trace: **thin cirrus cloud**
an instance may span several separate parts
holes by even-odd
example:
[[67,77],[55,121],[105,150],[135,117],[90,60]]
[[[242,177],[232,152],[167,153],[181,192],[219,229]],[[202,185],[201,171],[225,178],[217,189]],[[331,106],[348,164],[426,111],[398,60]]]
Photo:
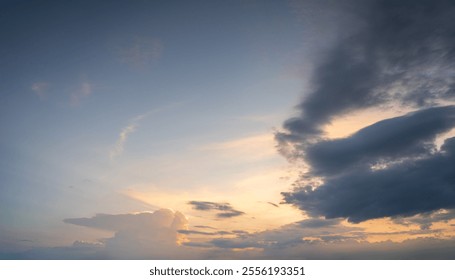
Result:
[[92,88],[92,84],[91,84],[88,82],[84,82],[80,84],[79,88],[72,92],[70,96],[70,105],[73,106],[78,106],[82,101],[84,99],[91,95],[93,90]]
[[121,156],[124,151],[124,148],[130,134],[136,131],[141,121],[147,117],[151,115],[159,113],[163,111],[174,109],[183,103],[179,102],[178,103],[174,103],[158,108],[150,110],[145,113],[136,116],[130,120],[126,126],[122,128],[120,132],[117,140],[114,146],[110,149],[109,153],[109,157],[111,161]]
[[[435,140],[455,127],[455,106],[440,106],[455,101],[455,77],[453,67],[455,60],[455,27],[451,22],[455,15],[455,4],[451,1],[401,1],[379,0],[358,2],[357,15],[361,23],[351,36],[340,39],[319,63],[311,80],[312,89],[298,106],[298,115],[285,121],[282,130],[276,133],[279,151],[289,159],[303,160],[308,166],[292,191],[282,193],[285,202],[296,206],[312,217],[343,218],[355,223],[383,217],[397,219],[441,210],[455,208],[455,183],[452,170],[455,163],[454,138],[447,138],[441,148],[437,149]],[[326,139],[324,128],[338,117],[362,110],[380,107],[386,108],[394,105],[406,110],[415,109],[412,113],[380,121],[361,129],[348,137],[337,139]],[[320,178],[320,182],[311,181],[315,176]]]
[[128,125],[123,128],[122,129],[120,133],[117,141],[110,151],[109,154],[110,159],[113,160],[120,156],[123,152],[124,151],[124,147],[127,141],[129,135],[135,131],[138,126],[140,121],[147,116],[148,113],[137,116],[130,121]]

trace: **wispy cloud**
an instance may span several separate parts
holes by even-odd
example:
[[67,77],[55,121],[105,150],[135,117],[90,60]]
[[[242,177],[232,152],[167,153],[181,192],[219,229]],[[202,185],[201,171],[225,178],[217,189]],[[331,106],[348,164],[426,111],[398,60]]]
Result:
[[73,106],[77,106],[80,104],[81,100],[91,95],[92,93],[92,85],[88,82],[82,82],[77,90],[73,91],[70,96],[70,105]]
[[129,124],[123,128],[122,129],[120,133],[117,141],[113,148],[110,151],[109,155],[111,160],[113,160],[118,157],[122,154],[124,150],[124,146],[127,140],[129,135],[135,131],[138,126],[140,121],[148,115],[148,113],[137,116],[131,120]]
[[46,82],[36,82],[31,85],[31,87],[32,91],[41,99],[42,99],[46,98],[47,94],[47,90],[49,89],[49,84]]
[[246,161],[250,162],[255,161],[259,161],[277,156],[278,154],[275,148],[275,144],[273,134],[269,133],[263,133],[230,140],[206,144],[198,149],[202,151],[218,155],[224,158],[234,158],[238,160]]
[[152,109],[142,114],[136,116],[130,120],[126,126],[122,128],[117,140],[115,144],[109,152],[109,156],[111,160],[113,160],[121,155],[124,151],[124,147],[127,141],[128,137],[131,133],[135,132],[139,125],[140,121],[151,115],[175,108],[182,105],[181,101],[158,108]]

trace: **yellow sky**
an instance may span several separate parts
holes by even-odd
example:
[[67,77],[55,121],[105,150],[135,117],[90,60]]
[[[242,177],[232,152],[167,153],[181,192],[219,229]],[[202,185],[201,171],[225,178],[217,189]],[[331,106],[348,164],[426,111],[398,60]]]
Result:
[[[190,229],[201,230],[200,226],[226,231],[240,230],[252,233],[276,229],[308,218],[298,209],[288,204],[281,204],[281,192],[292,189],[292,185],[299,176],[299,168],[288,162],[277,152],[273,132],[266,131],[261,133],[188,147],[183,152],[144,160],[129,166],[125,173],[137,178],[133,183],[125,182],[122,194],[134,199],[147,203],[156,208],[169,208],[184,213],[188,219]],[[352,227],[354,234],[360,229],[365,233],[364,241],[377,242],[390,240],[399,242],[411,238],[435,236],[444,237],[454,236],[455,232],[450,223],[435,223],[432,228],[435,231],[422,231],[418,235],[419,225],[399,225],[387,218],[371,220],[357,224],[352,224],[345,221],[340,224],[345,227]],[[364,127],[381,120],[394,117],[412,111],[411,109],[389,107],[366,110],[338,118],[325,127],[327,138],[346,137]],[[188,201],[206,201],[218,203],[228,203],[236,210],[246,213],[229,219],[216,217],[217,212],[196,210]],[[213,237],[189,236],[192,241]],[[142,175],[150,173],[149,169],[154,173],[148,176]]]

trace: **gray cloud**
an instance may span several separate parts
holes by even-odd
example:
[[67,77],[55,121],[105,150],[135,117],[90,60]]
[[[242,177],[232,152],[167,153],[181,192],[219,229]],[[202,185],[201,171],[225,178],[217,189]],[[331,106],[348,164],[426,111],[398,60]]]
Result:
[[436,137],[442,133],[446,132],[455,127],[455,106],[446,106],[427,109],[411,113],[404,116],[383,120],[360,130],[349,137],[341,139],[329,140],[323,140],[307,147],[305,151],[305,157],[312,169],[311,174],[321,176],[332,176],[349,169],[366,167],[367,168],[375,164],[430,155],[436,148],[433,143]]
[[399,217],[392,220],[396,223],[407,226],[416,224],[420,226],[421,230],[428,230],[432,227],[433,223],[440,222],[448,223],[450,220],[455,219],[455,209],[450,209],[452,210],[438,211],[432,212],[419,214],[412,217]]
[[261,258],[268,259],[268,258],[281,259],[319,259],[342,260],[357,260],[361,259],[370,260],[379,260],[383,259],[394,260],[416,260],[420,259],[425,260],[432,260],[455,259],[455,239],[450,239],[446,240],[433,238],[418,238],[401,242],[392,242],[392,241],[373,243],[367,242],[359,242],[353,239],[331,242],[326,241],[304,242],[297,244],[292,247],[272,248],[268,248],[261,254]]
[[228,203],[220,203],[204,201],[191,201],[187,203],[191,205],[192,205],[194,209],[202,211],[217,211],[218,213],[216,214],[218,218],[229,218],[242,215],[246,213],[243,212],[235,209]]
[[359,222],[371,219],[385,217],[411,216],[416,214],[438,210],[455,208],[455,179],[453,168],[455,161],[455,137],[446,140],[440,151],[422,159],[401,163],[382,170],[371,170],[360,167],[352,171],[333,178],[329,178],[320,186],[314,189],[310,186],[297,187],[293,192],[283,193],[286,202],[291,203],[310,214],[316,216],[324,216],[328,218],[347,218],[352,222]]
[[[381,236],[405,234],[409,236],[422,235],[432,235],[439,232],[435,230],[419,230],[392,232],[366,232],[360,227],[348,227],[337,223],[341,220],[309,219],[287,225],[276,229],[247,234],[231,238],[216,238],[206,242],[191,242],[185,243],[186,246],[198,248],[199,247],[210,248],[205,258],[252,259],[330,259],[334,260],[351,259],[454,259],[455,238],[441,239],[430,237],[421,237],[399,242],[388,241],[375,243],[366,241],[367,236],[377,235]],[[253,250],[238,250],[247,248]]]
[[[432,105],[442,100],[453,99],[455,95],[454,87],[455,83],[453,64],[455,59],[455,27],[452,23],[455,13],[455,4],[448,0],[418,0],[414,1],[373,0],[369,1],[356,1],[355,9],[351,6],[351,13],[359,21],[353,34],[337,42],[334,47],[318,65],[311,81],[311,90],[298,106],[299,115],[284,122],[282,131],[276,134],[281,151],[290,157],[295,156],[305,143],[317,140],[323,133],[322,126],[332,121],[334,117],[356,110],[393,102],[399,102],[418,107]],[[286,154],[289,144],[298,150],[290,154]]]
[[19,252],[9,253],[0,253],[0,259],[21,260],[55,260],[59,259],[70,260],[85,260],[106,259],[107,257],[102,248],[95,244],[85,244],[85,246],[81,246],[78,242],[72,245],[74,246],[58,247],[49,247],[35,248],[28,250]]
[[277,208],[279,208],[279,205],[276,204],[271,202],[266,202],[269,204]]
[[[407,0],[403,1],[383,0],[353,1],[356,5],[346,6],[358,23],[356,27],[346,24],[339,28],[352,28],[348,36],[342,36],[317,64],[310,83],[310,87],[302,102],[297,106],[298,114],[284,122],[282,130],[275,134],[280,152],[289,159],[299,159],[306,162],[308,169],[299,179],[294,190],[283,193],[284,202],[294,204],[312,217],[346,218],[353,223],[375,218],[391,217],[396,220],[417,215],[431,215],[417,222],[424,228],[429,228],[434,211],[455,208],[455,181],[452,170],[455,163],[454,150],[454,139],[447,139],[439,152],[434,140],[455,127],[455,106],[437,107],[455,101],[455,26],[451,23],[455,15],[455,2],[447,0]],[[326,139],[323,128],[339,116],[374,107],[386,107],[392,105],[418,109],[413,113],[375,123],[343,139]]]
[[235,237],[225,238],[227,237],[220,237],[214,238],[205,242],[191,243],[185,243],[186,246],[194,246],[198,247],[202,244],[206,247],[229,249],[238,249],[253,248],[260,249],[271,248],[269,249],[278,248],[290,247],[303,243],[312,242],[316,239],[329,242],[346,240],[354,238],[362,241],[365,237],[361,228],[344,226],[339,224],[341,220],[331,219],[333,220],[319,219],[314,219],[307,219],[296,223],[288,224],[276,229],[250,233],[242,231],[234,231],[231,233],[237,233]]
[[[113,231],[122,231],[126,230],[137,231],[142,231],[143,229],[156,228],[174,227],[174,212],[164,209],[153,212],[144,212],[133,214],[119,214],[115,215],[107,214],[98,214],[91,218],[71,218],[63,220],[65,223],[94,228]],[[180,217],[181,214],[176,214]]]
[[338,225],[340,222],[340,220],[333,219],[329,220],[325,219],[307,219],[296,223],[303,228],[319,228],[332,227]]

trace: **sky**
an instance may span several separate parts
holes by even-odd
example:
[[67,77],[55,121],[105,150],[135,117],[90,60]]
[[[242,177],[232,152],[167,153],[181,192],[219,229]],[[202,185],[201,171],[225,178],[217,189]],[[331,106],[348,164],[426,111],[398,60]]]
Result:
[[0,191],[0,259],[455,259],[455,25],[455,2],[447,0],[389,0],[187,1],[133,0],[93,1],[9,0],[0,2]]

